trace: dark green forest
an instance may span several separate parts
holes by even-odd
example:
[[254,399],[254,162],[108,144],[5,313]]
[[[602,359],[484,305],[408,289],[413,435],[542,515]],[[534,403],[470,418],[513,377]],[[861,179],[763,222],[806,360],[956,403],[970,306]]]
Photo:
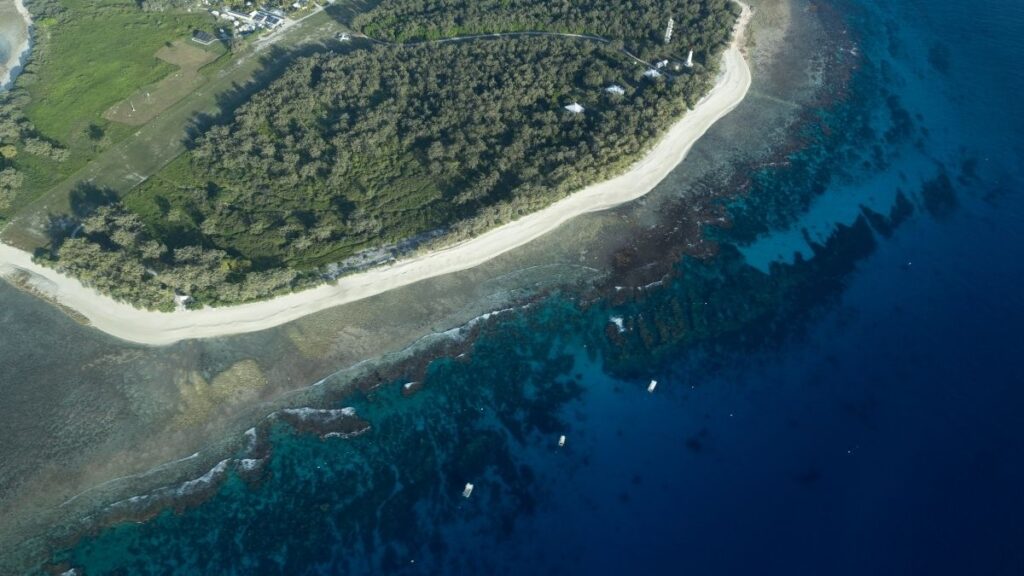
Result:
[[[191,150],[122,199],[88,216],[78,235],[52,251],[57,266],[120,298],[145,307],[167,309],[173,306],[173,291],[189,294],[200,304],[227,304],[263,298],[321,280],[322,268],[421,235],[444,233],[444,242],[464,238],[539,209],[588,184],[622,172],[710,87],[716,70],[699,65],[653,79],[642,76],[647,68],[623,52],[617,43],[565,37],[511,36],[496,38],[404,45],[375,44],[353,52],[320,54],[298,60],[285,73],[239,108],[228,123],[211,127]],[[735,18],[720,2],[722,10],[699,46],[712,54],[722,49]],[[575,101],[585,110],[575,115],[564,108]],[[624,88],[622,95],[604,90],[612,84]]]
[[[664,58],[683,58],[691,48],[701,57],[711,54],[717,46],[727,42],[731,24],[740,7],[725,0],[382,0],[372,9],[356,17],[353,24],[371,37],[398,42],[430,40],[475,34],[526,31],[541,31],[594,35],[621,41],[626,49],[647,61]],[[670,43],[664,43],[665,31],[670,17],[675,21]]]

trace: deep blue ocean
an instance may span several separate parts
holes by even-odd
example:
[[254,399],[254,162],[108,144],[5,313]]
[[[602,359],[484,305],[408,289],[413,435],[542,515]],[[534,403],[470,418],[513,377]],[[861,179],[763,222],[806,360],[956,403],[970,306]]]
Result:
[[[418,393],[405,397],[400,382],[342,401],[372,425],[368,433],[352,438],[320,438],[279,424],[267,429],[271,454],[257,480],[231,475],[214,496],[186,509],[102,530],[55,556],[91,574],[380,574],[1024,574],[1024,115],[1018,102],[1024,91],[1024,4],[1018,0],[843,0],[835,5],[864,60],[851,81],[851,97],[820,113],[829,130],[782,165],[762,168],[749,195],[732,203],[735,229],[716,232],[723,249],[713,262],[679,262],[681,273],[643,299],[580,306],[571,296],[557,296],[488,321],[466,357],[436,360]],[[471,498],[461,497],[466,481],[475,484]]]

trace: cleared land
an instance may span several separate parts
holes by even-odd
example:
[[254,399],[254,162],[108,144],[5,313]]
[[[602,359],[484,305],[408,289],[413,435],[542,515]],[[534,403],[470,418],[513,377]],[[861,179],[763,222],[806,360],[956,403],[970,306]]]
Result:
[[157,59],[179,68],[156,83],[142,87],[129,97],[119,102],[104,112],[103,117],[110,121],[135,126],[143,125],[206,82],[199,72],[202,67],[214,61],[225,52],[221,44],[212,44],[209,50],[202,48],[188,40],[177,40],[169,46],[165,45],[158,50],[155,55]]
[[81,145],[89,148],[89,123],[101,120],[103,112],[113,104],[143,86],[154,83],[176,70],[174,65],[155,56],[158,50],[176,40],[188,37],[192,29],[211,25],[211,16],[199,13],[145,12],[137,9],[134,1],[93,3],[82,0],[69,0],[62,3],[66,10],[57,21],[39,21],[39,33],[44,36],[39,61],[33,65],[34,81],[26,87],[32,100],[25,112],[42,134],[70,146]]
[[[275,36],[273,45],[265,44],[246,51],[223,65],[220,61],[207,65],[202,72],[207,82],[136,130],[126,125],[111,124],[128,134],[96,154],[88,163],[77,163],[78,169],[69,174],[56,175],[45,192],[37,195],[32,202],[21,206],[16,216],[0,232],[2,241],[29,251],[45,246],[51,241],[48,232],[51,214],[70,213],[70,193],[83,182],[124,193],[153,174],[184,151],[189,126],[197,116],[216,116],[222,112],[222,96],[241,86],[247,86],[273,62],[271,47],[287,50],[308,43],[331,37],[345,28],[321,10]],[[49,170],[59,170],[62,165],[46,160]]]
[[147,12],[143,10],[132,0],[38,0],[29,5],[36,15],[34,32],[35,40],[32,57],[14,88],[15,98],[28,100],[22,110],[37,143],[41,141],[60,149],[59,155],[38,152],[18,141],[18,156],[7,159],[5,166],[15,169],[23,180],[8,208],[0,213],[0,218],[10,216],[129,135],[133,127],[111,122],[103,116],[104,111],[142,87],[153,84],[175,71],[177,66],[154,56],[159,50],[176,40],[189,37],[193,28],[208,26],[214,21],[208,13],[178,11]]

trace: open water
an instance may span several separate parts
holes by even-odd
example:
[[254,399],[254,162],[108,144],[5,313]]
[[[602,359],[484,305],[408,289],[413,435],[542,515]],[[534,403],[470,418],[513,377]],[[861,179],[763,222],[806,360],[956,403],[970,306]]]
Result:
[[[638,296],[616,297],[582,306],[570,295],[556,295],[488,319],[467,355],[433,361],[424,380],[406,389],[399,380],[342,400],[371,428],[358,436],[324,438],[293,420],[263,425],[256,443],[236,455],[251,461],[224,474],[213,495],[138,523],[115,523],[56,553],[53,559],[91,574],[335,574],[339,573],[476,574],[1024,574],[1024,367],[1019,360],[1024,347],[1024,200],[1021,196],[1024,116],[1014,102],[1024,90],[1024,72],[1016,65],[1024,46],[1024,6],[1017,0],[826,0],[839,15],[830,32],[848,35],[860,63],[849,81],[849,95],[816,112],[799,145],[781,162],[758,168],[747,195],[730,203],[733,228],[711,231],[721,245],[718,257],[678,262],[678,275]],[[461,495],[467,481],[475,485],[469,499]]]

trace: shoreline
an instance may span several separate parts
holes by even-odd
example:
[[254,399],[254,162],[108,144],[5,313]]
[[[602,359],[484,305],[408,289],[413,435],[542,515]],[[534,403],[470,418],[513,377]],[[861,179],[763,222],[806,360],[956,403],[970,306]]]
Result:
[[25,24],[25,36],[23,40],[12,53],[5,64],[6,71],[0,79],[0,90],[9,90],[14,87],[14,82],[27,63],[28,58],[31,52],[32,44],[32,32],[33,22],[31,14],[25,6],[23,0],[14,0],[14,4],[15,8],[22,18]]
[[367,298],[426,279],[472,268],[529,242],[555,229],[568,220],[587,213],[606,210],[641,197],[652,190],[681,163],[695,142],[718,120],[733,110],[744,98],[751,84],[751,72],[741,50],[746,26],[752,14],[749,6],[742,4],[743,12],[737,21],[732,43],[723,53],[724,66],[713,88],[657,141],[647,154],[619,176],[589,186],[543,209],[488,231],[472,239],[429,253],[341,278],[336,282],[262,301],[221,308],[208,308],[167,313],[146,311],[98,293],[75,279],[33,262],[30,254],[0,242],[0,276],[7,277],[20,273],[28,273],[24,283],[53,302],[75,311],[88,320],[90,325],[116,338],[143,345],[169,345],[183,340],[233,335],[273,328],[319,311]]

